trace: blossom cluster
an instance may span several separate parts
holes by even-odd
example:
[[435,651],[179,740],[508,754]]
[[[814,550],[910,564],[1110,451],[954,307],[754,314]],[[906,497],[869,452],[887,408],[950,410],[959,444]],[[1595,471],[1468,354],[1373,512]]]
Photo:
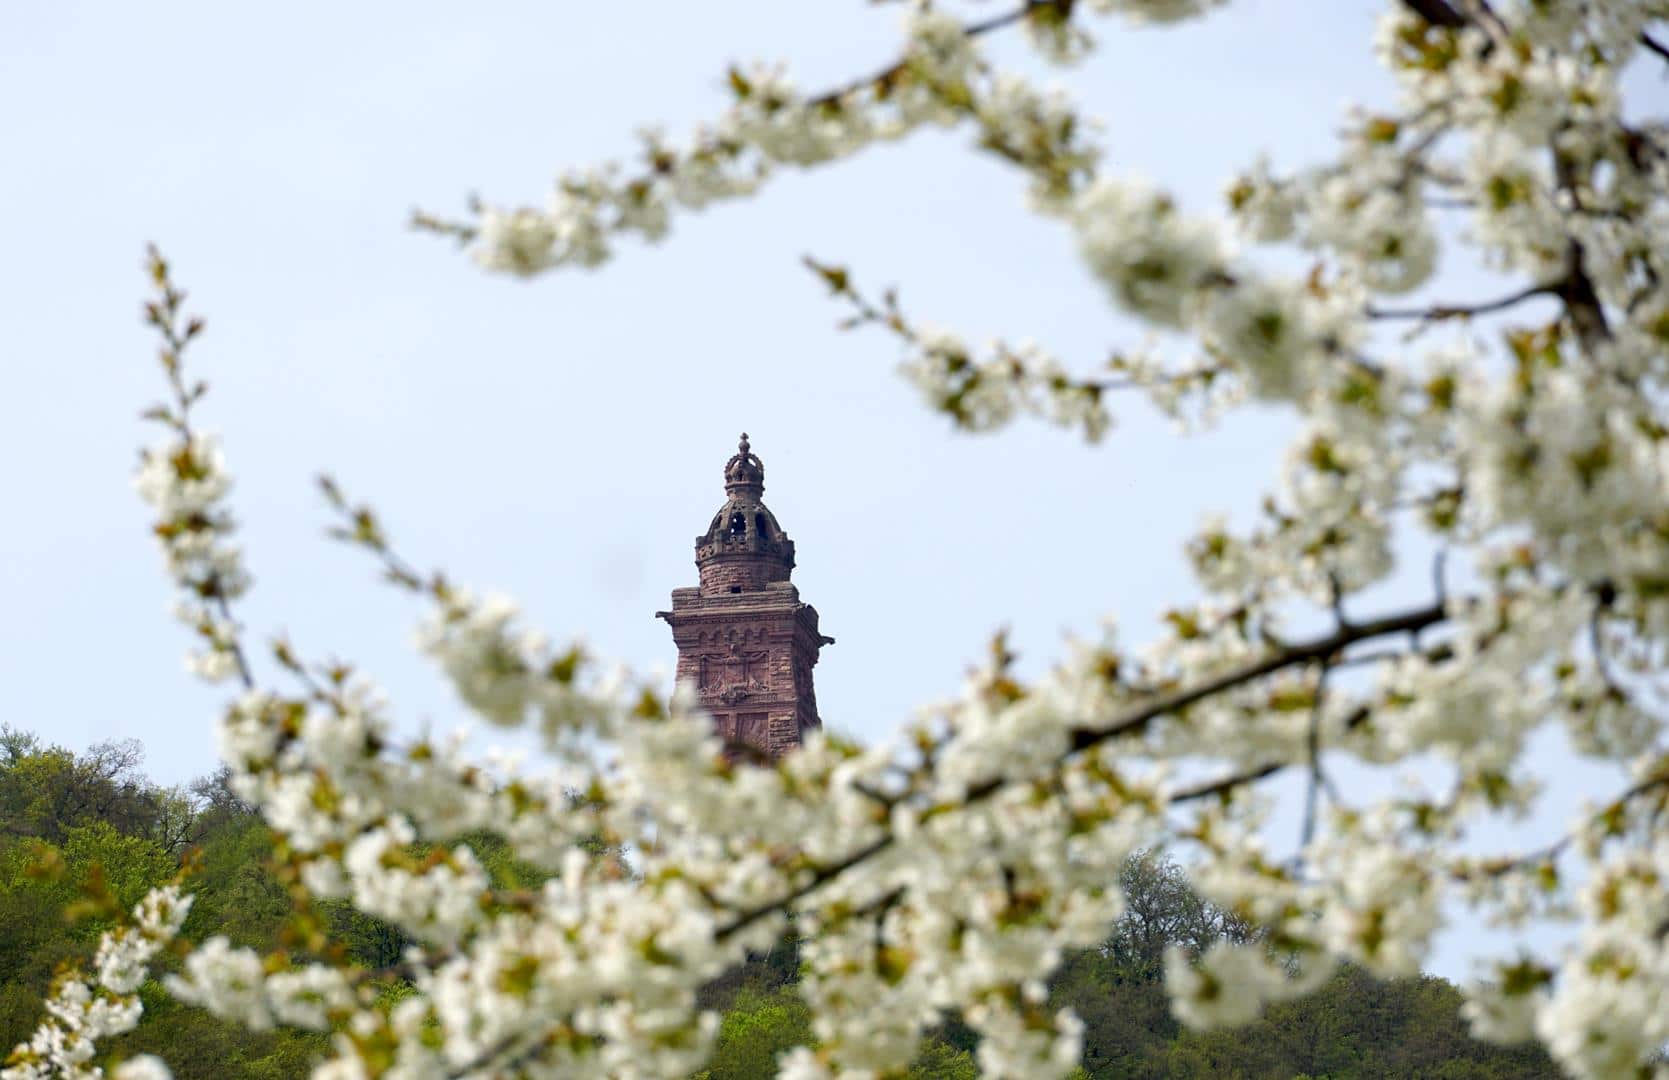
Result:
[[[1176,22],[1216,6],[1206,0],[1039,3],[970,26],[916,4],[899,61],[848,88],[808,97],[771,66],[733,72],[731,109],[683,146],[650,136],[639,175],[608,168],[567,176],[546,209],[483,209],[472,224],[428,223],[466,238],[483,267],[521,274],[606,261],[617,234],[664,235],[673,210],[749,195],[782,166],[818,167],[927,126],[967,124],[978,147],[1022,171],[1036,210],[1072,233],[1084,265],[1119,311],[1194,344],[1198,358],[1176,369],[1127,351],[1107,375],[1077,376],[1039,344],[972,346],[859,296],[841,269],[813,264],[860,324],[887,328],[932,406],[977,431],[1033,413],[1097,440],[1112,421],[1107,396],[1128,386],[1179,417],[1259,401],[1295,417],[1290,447],[1254,521],[1209,520],[1186,547],[1204,595],[1167,613],[1164,632],[1142,649],[1105,638],[1073,643],[1056,668],[1023,680],[1001,638],[954,698],[924,710],[874,747],[820,734],[774,764],[731,762],[692,700],[531,631],[513,604],[411,569],[372,512],[325,485],[340,528],[424,607],[418,641],[474,717],[537,735],[550,763],[538,776],[471,760],[459,740],[401,741],[392,707],[365,677],[274,646],[288,689],[256,681],[231,607],[250,583],[235,546],[219,447],[189,421],[202,389],[184,378],[179,356],[195,332],[159,262],[153,314],[174,399],[156,411],[170,439],[145,457],[140,478],[207,677],[245,682],[218,725],[233,784],[281,836],[283,868],[305,898],[341,898],[400,927],[414,943],[393,969],[365,972],[304,951],[264,957],[217,939],[189,948],[169,992],[253,1027],[290,1024],[332,1033],[320,1076],[663,1076],[695,1071],[710,1053],[717,1021],[696,1006],[701,985],[790,929],[799,934],[815,1042],[782,1057],[782,1076],[880,1078],[907,1068],[923,1031],[953,1012],[980,1034],[979,1067],[990,1076],[1063,1076],[1078,1059],[1081,1023],[1046,1007],[1045,982],[1065,952],[1101,941],[1122,907],[1117,869],[1132,851],[1160,846],[1188,856],[1196,886],[1258,935],[1166,961],[1174,1012],[1190,1026],[1235,1025],[1312,988],[1345,961],[1389,977],[1419,971],[1447,917],[1462,905],[1507,928],[1563,919],[1575,929],[1568,949],[1501,956],[1467,992],[1466,1014],[1481,1037],[1541,1040],[1572,1075],[1603,1078],[1650,1068],[1669,1031],[1669,853],[1657,824],[1669,805],[1664,664],[1669,658],[1669,134],[1626,109],[1619,80],[1664,4],[1392,4],[1374,45],[1400,89],[1394,108],[1348,114],[1336,158],[1286,175],[1262,160],[1228,185],[1228,222],[1187,208],[1154,183],[1106,174],[1074,105],[992,65],[977,39],[1016,21],[1047,60],[1077,62],[1093,51],[1087,14]],[[101,950],[99,983],[69,979],[7,1079],[93,1074],[94,1040],[138,1019],[133,988],[186,901],[171,893]],[[1467,841],[1536,807],[1546,781],[1527,749],[1545,731],[1618,773],[1620,789],[1539,849],[1493,852]],[[1487,299],[1429,302],[1447,251],[1473,251],[1508,284]],[[464,839],[485,830],[549,877],[535,889],[497,887]],[[1373,590],[1419,550],[1433,549],[1429,595],[1389,611]],[[1268,777],[1303,779],[1303,825],[1295,843],[1271,833]],[[1387,791],[1334,778],[1419,765]],[[1268,256],[1272,244],[1295,249],[1310,271]]]
[[[97,1040],[133,1030],[143,1012],[138,992],[156,958],[177,936],[193,901],[172,883],[150,890],[118,926],[102,935],[90,972],[72,971],[60,974],[45,1004],[47,1014],[30,1039],[13,1050],[0,1074],[6,1080],[44,1080],[61,1077],[76,1080],[93,1080],[104,1075],[96,1062]],[[164,1080],[170,1073],[160,1061],[148,1055],[125,1062],[115,1070],[116,1080]]]
[[[1582,933],[1563,957],[1506,958],[1469,992],[1468,1015],[1487,1038],[1540,1038],[1574,1075],[1609,1076],[1638,1068],[1661,1043],[1667,981],[1660,935],[1669,899],[1651,824],[1669,789],[1662,672],[1669,655],[1669,426],[1662,415],[1669,349],[1669,127],[1626,107],[1620,76],[1668,13],[1660,3],[1478,5],[1430,1],[1390,5],[1373,46],[1400,89],[1394,107],[1348,113],[1335,158],[1287,175],[1261,159],[1227,187],[1232,230],[1144,181],[1104,174],[1096,147],[1055,138],[1044,155],[1016,153],[994,106],[1018,77],[980,65],[964,108],[926,82],[932,120],[974,125],[980,144],[1023,170],[1036,208],[1074,232],[1085,266],[1124,313],[1197,342],[1201,359],[1171,372],[1139,353],[1112,377],[1078,375],[1034,342],[974,349],[961,334],[906,320],[891,295],[879,306],[859,297],[840,268],[812,264],[861,324],[884,327],[905,346],[904,375],[962,428],[988,432],[1030,413],[1099,439],[1110,425],[1109,391],[1136,388],[1170,415],[1211,414],[1248,399],[1287,406],[1300,418],[1279,478],[1249,529],[1214,518],[1187,546],[1207,597],[1170,613],[1171,634],[1137,655],[1086,645],[1045,685],[1019,690],[990,716],[979,694],[899,736],[892,765],[861,785],[888,814],[874,866],[920,830],[905,808],[925,799],[935,824],[999,805],[1019,761],[1058,771],[1113,744],[1120,785],[1146,763],[1183,768],[1155,799],[1144,825],[1196,855],[1196,882],[1215,900],[1265,929],[1261,942],[1172,960],[1177,1013],[1192,1024],[1244,1022],[1269,1000],[1302,992],[1343,959],[1391,976],[1417,971],[1448,911],[1465,904],[1509,926],[1545,917],[1575,921]],[[842,923],[818,926],[806,991],[822,1015],[864,994],[889,1004],[871,1017],[876,1068],[915,1021],[909,1002],[977,1015],[984,999],[976,985],[945,994],[912,986],[924,949],[907,925],[914,888],[852,895],[878,956],[826,992],[815,958],[843,947]],[[1528,813],[1545,785],[1525,753],[1534,735],[1559,729],[1574,752],[1613,764],[1627,786],[1540,852],[1463,855],[1460,840],[1481,822]],[[912,126],[852,123],[875,112],[896,74],[861,86],[831,118],[785,109],[758,154],[815,165]],[[1015,17],[1047,60],[1078,63],[1095,47],[1082,17],[1114,9],[1159,22],[1201,14],[1205,4],[1029,4]],[[1257,781],[1286,769],[1310,775],[1305,831],[1292,860],[1270,853]],[[1365,617],[1356,596],[1390,579],[1416,532],[1435,550],[1430,600],[1386,617]],[[1506,282],[1499,297],[1407,303],[1441,283],[1446,251],[1469,252]],[[1384,798],[1345,799],[1328,772],[1346,758],[1368,767],[1439,761]],[[839,1021],[819,1022],[820,1051],[786,1059],[796,1076],[842,1060]],[[961,55],[931,42],[954,34],[941,15],[917,12],[906,54]],[[1095,127],[1058,97],[1047,121],[1027,130],[1079,134]],[[1302,277],[1271,268],[1260,247],[1295,247],[1312,265]],[[978,761],[951,799],[932,796],[956,762]],[[936,852],[915,859],[975,883],[980,874]],[[1023,716],[1027,738],[994,734]],[[1001,19],[962,28],[970,42]],[[1034,845],[1054,834],[1034,823]]]
[[[949,15],[922,4],[910,12],[903,55],[879,75],[827,93],[807,94],[781,67],[764,63],[730,70],[728,82],[734,102],[719,119],[677,144],[655,130],[644,134],[640,165],[632,168],[614,164],[563,174],[543,207],[476,205],[470,221],[451,221],[424,212],[414,220],[418,226],[466,241],[477,264],[490,271],[530,276],[564,266],[596,267],[611,258],[614,236],[637,235],[654,242],[666,235],[674,210],[694,210],[753,194],[783,167],[809,168],[848,157],[873,144],[896,140],[924,127],[970,123],[980,148],[1027,171],[1035,197],[1047,202],[1071,191],[1098,159],[1072,106],[1060,91],[1041,89],[1013,73],[997,73],[978,51],[973,32]],[[1177,4],[1149,3],[1102,4],[1161,19]],[[1033,26],[1048,26],[1050,5],[1040,4],[1028,19]]]
[[169,574],[179,593],[174,615],[198,634],[199,648],[188,656],[187,667],[208,682],[221,682],[240,676],[243,664],[229,607],[252,584],[239,547],[231,540],[236,526],[227,504],[231,483],[217,438],[195,431],[191,423],[191,408],[207,392],[207,383],[186,381],[183,365],[184,350],[202,331],[204,323],[183,313],[184,293],[172,286],[167,265],[153,248],[146,266],[157,288],[157,298],[145,306],[145,319],[161,337],[159,358],[172,392],[171,399],[146,410],[145,417],[166,427],[168,436],[143,452],[133,485],[157,517],[152,529],[162,548]]

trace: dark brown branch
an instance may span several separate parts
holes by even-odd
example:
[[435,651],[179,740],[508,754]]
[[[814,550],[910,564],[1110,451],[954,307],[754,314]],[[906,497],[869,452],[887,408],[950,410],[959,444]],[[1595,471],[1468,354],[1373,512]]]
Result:
[[1584,246],[1573,238],[1569,243],[1567,251],[1567,279],[1557,287],[1557,294],[1563,302],[1583,346],[1591,351],[1596,350],[1613,336],[1592,279],[1586,271]]
[[426,578],[396,552],[375,513],[369,505],[352,506],[335,479],[322,473],[315,479],[329,506],[340,515],[343,523],[328,530],[327,535],[342,542],[363,547],[372,552],[383,565],[385,580],[397,586],[419,593],[426,593],[438,600],[445,600],[447,591],[444,577],[437,572]]
[[895,839],[889,832],[857,850],[837,862],[818,868],[810,879],[782,896],[743,910],[732,921],[715,931],[715,941],[724,941],[765,917],[787,907],[848,870],[868,860],[891,846]]
[[1387,320],[1402,319],[1417,319],[1423,321],[1433,321],[1492,313],[1501,311],[1538,296],[1549,295],[1562,296],[1567,286],[1566,281],[1533,285],[1504,297],[1469,305],[1437,305],[1421,308],[1368,308],[1368,318]]
[[512,1055],[502,1060],[494,1060],[514,1049],[517,1043],[528,1036],[527,1031],[511,1033],[469,1062],[445,1073],[449,1080],[459,1080],[463,1077],[477,1075],[489,1065],[493,1065],[494,1075],[513,1076],[521,1066],[532,1062],[545,1052],[551,1044],[548,1033],[535,1038]]
[[[255,686],[251,668],[247,660],[239,638],[235,636],[230,641],[228,648],[236,667],[241,685],[247,690],[253,690]],[[228,624],[236,626],[229,602],[225,596],[222,594],[215,597],[221,616]]]
[[1159,716],[1178,711],[1238,685],[1266,676],[1287,667],[1324,659],[1361,641],[1404,633],[1414,633],[1445,621],[1447,617],[1443,604],[1434,605],[1362,623],[1341,626],[1333,633],[1306,643],[1289,646],[1262,660],[1249,664],[1192,688],[1166,695],[1103,728],[1078,728],[1073,731],[1071,752],[1078,752],[1119,736],[1137,732]]
[[1320,793],[1325,788],[1331,798],[1336,794],[1324,772],[1321,760],[1321,721],[1327,682],[1333,657],[1323,660],[1310,713],[1306,744],[1309,779],[1299,846],[1301,850],[1308,847],[1314,835]]
[[1266,778],[1285,769],[1290,762],[1268,762],[1252,769],[1228,775],[1174,792],[1169,801],[1174,805],[1226,794],[1237,788]]
[[[1233,688],[1289,667],[1327,659],[1356,643],[1380,637],[1417,632],[1447,620],[1444,605],[1436,604],[1382,618],[1338,627],[1334,632],[1306,643],[1288,646],[1261,660],[1240,667],[1188,689],[1162,695],[1103,726],[1073,728],[1069,748],[1058,760],[1062,763],[1081,752],[1119,736],[1136,733],[1161,716],[1172,713]],[[717,929],[715,940],[724,941],[771,914],[781,911],[850,869],[865,862],[891,847],[895,837],[888,832],[835,862],[817,868],[807,880],[784,895],[740,911],[734,919]],[[1010,780],[997,775],[969,788],[964,804],[980,802],[1001,790]]]
[[1405,6],[1412,10],[1434,26],[1458,28],[1466,25],[1468,21],[1465,16],[1453,7],[1445,0],[1403,0]]
[[1514,857],[1493,861],[1486,867],[1486,872],[1496,875],[1539,862],[1549,862],[1555,860],[1576,840],[1588,823],[1598,822],[1620,811],[1630,802],[1639,797],[1669,786],[1669,775],[1660,774],[1646,778],[1626,789],[1596,813],[1590,816],[1584,824],[1572,829],[1548,846]]
[[1642,31],[1639,37],[1640,43],[1647,49],[1666,61],[1669,61],[1669,47],[1653,38],[1650,33]]
[[[808,99],[807,104],[814,107],[831,104],[850,94],[874,85],[884,83],[900,74],[906,61],[899,59],[868,76],[855,79]],[[1020,7],[991,17],[966,24],[963,28],[964,37],[975,38],[1011,25],[1024,19],[1033,9],[1055,7],[1057,0],[1029,0]]]

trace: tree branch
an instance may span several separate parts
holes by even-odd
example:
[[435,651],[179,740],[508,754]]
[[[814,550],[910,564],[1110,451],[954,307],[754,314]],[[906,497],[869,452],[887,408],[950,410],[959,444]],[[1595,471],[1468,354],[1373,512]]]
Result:
[[[807,104],[813,107],[830,104],[849,94],[877,84],[883,83],[897,75],[905,65],[905,59],[899,59],[868,76],[855,79],[808,99]],[[1056,7],[1056,0],[1028,0],[1018,8],[963,25],[964,37],[975,38],[1011,25],[1024,19],[1035,8]]]
[[1582,829],[1595,822],[1599,822],[1623,809],[1630,801],[1669,786],[1669,773],[1649,776],[1626,789],[1600,810],[1547,846],[1518,856],[1490,861],[1483,868],[1487,874],[1497,875],[1535,863],[1555,860],[1580,836]]
[[1604,309],[1592,280],[1586,269],[1585,251],[1581,242],[1572,237],[1567,248],[1567,278],[1556,288],[1556,293],[1563,302],[1583,346],[1593,353],[1613,336]]
[[[154,244],[147,248],[147,267],[159,297],[145,306],[147,320],[163,338],[162,365],[175,399],[171,416],[164,410],[163,422],[172,426],[188,447],[195,444],[196,436],[191,425],[191,409],[207,387],[206,382],[188,386],[184,376],[184,356],[189,346],[206,325],[200,317],[185,315],[181,308],[187,295],[174,286],[167,262]],[[253,690],[255,685],[251,668],[241,644],[240,628],[234,617],[220,575],[214,574],[204,585],[204,599],[212,602],[227,626],[232,629],[232,636],[225,646],[233,661],[240,682],[246,690]]]
[[1285,769],[1290,763],[1283,761],[1265,763],[1252,769],[1228,775],[1173,792],[1169,801],[1173,804],[1185,803],[1225,794],[1243,785],[1264,779]]
[[[1336,629],[1333,633],[1307,642],[1285,647],[1265,658],[1242,666],[1193,687],[1161,696],[1101,726],[1073,728],[1069,748],[1057,761],[1063,763],[1082,751],[1119,736],[1137,732],[1157,718],[1291,666],[1323,660],[1356,643],[1378,637],[1417,632],[1448,619],[1444,605],[1436,604]],[[790,906],[848,870],[889,849],[895,842],[894,834],[886,833],[837,861],[818,868],[805,882],[779,897],[740,911],[733,920],[716,929],[715,940],[725,941],[760,920]],[[963,805],[978,803],[1002,790],[1010,781],[1007,777],[995,776],[968,788]],[[1256,779],[1281,766],[1265,766]],[[1222,781],[1220,791],[1230,786],[1230,781]],[[1196,798],[1213,792],[1201,791]]]
[[1073,731],[1072,752],[1078,752],[1118,736],[1137,732],[1159,716],[1180,710],[1224,691],[1291,666],[1320,660],[1361,641],[1404,633],[1414,633],[1445,621],[1447,617],[1444,604],[1433,605],[1340,628],[1333,633],[1306,643],[1289,646],[1260,661],[1248,664],[1192,688],[1166,695],[1103,728],[1078,728]]
[[1300,834],[1300,850],[1307,848],[1313,839],[1320,793],[1325,788],[1331,798],[1335,795],[1330,782],[1324,773],[1321,761],[1321,719],[1327,683],[1332,657],[1323,660],[1315,691],[1315,697],[1311,707],[1306,745],[1310,781],[1307,789],[1303,822]]
[[1385,320],[1402,319],[1417,319],[1423,321],[1433,321],[1492,313],[1503,310],[1530,299],[1544,295],[1562,296],[1569,284],[1564,281],[1533,285],[1501,298],[1469,305],[1437,305],[1421,308],[1368,308],[1368,318]]
[[1403,0],[1405,6],[1412,10],[1434,26],[1459,28],[1466,25],[1468,19],[1444,0]]

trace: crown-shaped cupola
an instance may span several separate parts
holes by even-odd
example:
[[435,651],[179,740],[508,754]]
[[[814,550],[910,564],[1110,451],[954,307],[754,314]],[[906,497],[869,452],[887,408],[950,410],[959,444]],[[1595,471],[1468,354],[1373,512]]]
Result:
[[747,434],[741,434],[737,453],[729,459],[723,471],[726,500],[705,532],[694,541],[702,596],[757,591],[774,582],[788,582],[794,563],[794,545],[763,502],[764,468],[761,459],[752,452]]

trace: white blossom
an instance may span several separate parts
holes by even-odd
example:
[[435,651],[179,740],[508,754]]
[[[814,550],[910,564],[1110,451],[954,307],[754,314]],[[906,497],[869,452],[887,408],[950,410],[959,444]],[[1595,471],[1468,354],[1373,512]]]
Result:
[[[203,678],[245,683],[217,728],[234,786],[281,836],[286,868],[313,898],[343,898],[409,934],[409,994],[381,1000],[373,973],[209,941],[190,949],[167,991],[255,1029],[282,1024],[335,1032],[322,1077],[371,1076],[364,1046],[388,1047],[389,1075],[413,1078],[522,1068],[526,1075],[686,1076],[711,1053],[718,1019],[697,1009],[699,987],[795,922],[818,1045],[783,1055],[783,1076],[872,1076],[909,1065],[924,1031],[953,1009],[981,1034],[980,1067],[991,1075],[1062,1076],[1077,1062],[1083,1025],[1046,1007],[1046,980],[1067,952],[1101,942],[1124,904],[1116,884],[1123,859],[1158,842],[1187,850],[1199,891],[1254,928],[1254,938],[1166,956],[1173,1012],[1191,1027],[1243,1025],[1351,961],[1388,978],[1415,974],[1458,906],[1504,926],[1557,916],[1574,925],[1569,947],[1493,963],[1464,1006],[1476,1034],[1501,1041],[1536,1037],[1576,1077],[1631,1075],[1669,1040],[1669,850],[1658,827],[1669,796],[1662,671],[1669,652],[1669,360],[1669,151],[1663,123],[1625,111],[1618,75],[1664,4],[1455,4],[1457,27],[1393,4],[1375,39],[1397,100],[1348,114],[1336,153],[1284,176],[1260,159],[1229,184],[1229,215],[1255,244],[1292,242],[1297,251],[1236,250],[1223,224],[1150,183],[1107,175],[1095,123],[1068,97],[1001,69],[982,48],[983,27],[913,4],[898,57],[882,74],[819,96],[770,63],[730,72],[731,107],[681,141],[645,132],[642,165],[569,169],[540,208],[481,207],[470,225],[426,224],[464,239],[484,269],[523,276],[606,263],[622,233],[660,241],[679,212],[751,195],[781,169],[821,167],[930,126],[965,125],[976,148],[1020,171],[1031,208],[1069,230],[1087,269],[1117,309],[1185,346],[1150,340],[1088,376],[1031,339],[976,348],[958,331],[906,322],[893,300],[860,316],[905,342],[904,373],[934,408],[983,433],[1032,415],[1098,440],[1113,422],[1107,395],[1126,385],[1186,424],[1253,400],[1291,421],[1290,449],[1250,523],[1214,515],[1187,545],[1203,594],[1173,607],[1147,647],[1078,641],[1058,667],[1022,676],[1001,640],[961,688],[872,747],[820,735],[784,760],[755,768],[727,761],[691,694],[607,666],[530,628],[514,603],[410,571],[369,516],[334,496],[344,529],[427,607],[417,638],[472,716],[537,737],[549,770],[472,757],[463,738],[401,741],[394,706],[362,676],[336,670],[323,686],[287,645],[275,658],[302,686],[290,695],[257,681],[233,607],[251,585],[227,504],[232,484],[218,441],[192,427],[172,289],[156,314],[177,399],[137,475]],[[4,1080],[95,1075],[98,1039],[133,1027],[150,962],[177,936],[190,900],[170,885],[103,936],[89,972],[66,974]],[[1497,817],[1527,817],[1550,779],[1525,749],[1553,729],[1627,782],[1540,849],[1479,853],[1462,845]],[[1032,45],[1054,62],[1086,59],[1085,13],[1172,24],[1218,6],[1208,0],[1094,0],[1021,12]],[[461,838],[484,829],[551,876],[535,888],[504,889]],[[1279,850],[1264,777],[1298,775],[1309,789],[1303,834]],[[1506,281],[1500,294],[1430,301],[1457,251]],[[1425,597],[1399,608],[1378,589],[1409,567],[1414,539],[1441,550]],[[1329,772],[1342,759],[1364,768],[1421,765],[1390,793],[1338,789]],[[135,1058],[118,1076],[166,1076],[160,1062]],[[819,266],[837,294],[854,299],[844,275]]]
[[147,1054],[128,1059],[115,1068],[113,1074],[114,1080],[172,1080],[172,1073],[163,1060],[155,1056]]

